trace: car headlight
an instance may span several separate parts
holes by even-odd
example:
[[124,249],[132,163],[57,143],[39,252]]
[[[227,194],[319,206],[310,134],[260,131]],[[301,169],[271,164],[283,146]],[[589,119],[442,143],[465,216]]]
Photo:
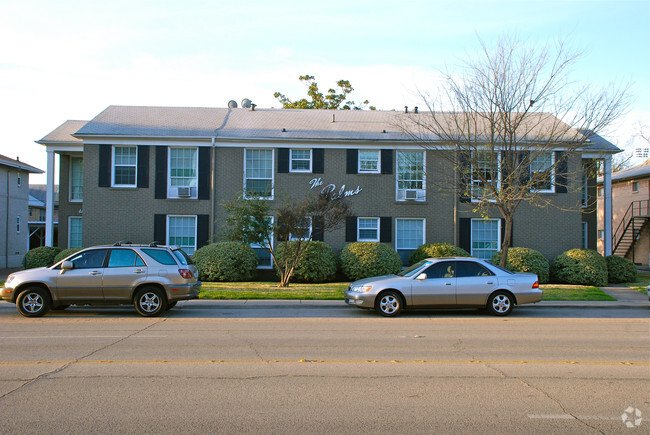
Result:
[[370,291],[372,287],[370,284],[365,284],[367,285],[354,286],[350,287],[352,292],[363,293]]
[[5,285],[7,285],[13,281],[15,277],[14,275],[9,275],[6,280],[5,283]]

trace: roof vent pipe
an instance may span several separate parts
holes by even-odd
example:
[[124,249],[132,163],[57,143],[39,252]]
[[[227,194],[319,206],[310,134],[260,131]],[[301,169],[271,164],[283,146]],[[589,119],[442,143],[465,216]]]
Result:
[[417,114],[418,112],[418,106],[415,106],[414,109],[414,113]]
[[408,113],[408,106],[404,106],[404,113]]
[[252,103],[251,104],[251,111],[255,111],[256,104]]

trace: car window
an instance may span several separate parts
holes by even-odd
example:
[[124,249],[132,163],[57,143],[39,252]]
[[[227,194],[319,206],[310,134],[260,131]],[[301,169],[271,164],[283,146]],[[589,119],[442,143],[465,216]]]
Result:
[[107,249],[98,249],[96,250],[84,251],[73,257],[69,259],[73,264],[75,269],[102,268],[104,264],[104,260],[106,256]]
[[193,264],[193,263],[190,256],[181,249],[172,249],[173,254],[182,265],[189,265]]
[[513,274],[515,273],[502,267],[498,265],[494,264],[490,262],[490,266],[495,268],[501,271],[511,275],[515,275]]
[[145,266],[144,262],[136,252],[130,249],[112,249],[110,255],[108,266],[109,268],[114,267],[126,267],[141,266]]
[[410,277],[415,275],[418,270],[422,268],[426,265],[431,264],[431,262],[427,260],[423,260],[398,273],[399,276],[406,277]]
[[481,264],[475,262],[465,261],[457,261],[457,277],[469,277],[486,276],[490,276],[495,275]]
[[175,265],[177,264],[171,254],[167,250],[159,249],[149,249],[143,248],[142,251],[149,256],[159,263],[165,265]]
[[439,262],[434,264],[424,271],[427,275],[427,279],[446,278],[451,278],[455,277],[455,266],[453,261],[445,261],[443,262]]

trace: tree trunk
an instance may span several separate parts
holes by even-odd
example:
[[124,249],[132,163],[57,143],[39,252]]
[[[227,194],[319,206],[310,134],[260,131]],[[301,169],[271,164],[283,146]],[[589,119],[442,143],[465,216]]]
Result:
[[511,239],[513,218],[513,214],[507,214],[504,216],[505,222],[505,227],[504,232],[506,233],[502,235],[502,242],[501,251],[500,266],[505,268],[507,260],[508,250],[511,244]]

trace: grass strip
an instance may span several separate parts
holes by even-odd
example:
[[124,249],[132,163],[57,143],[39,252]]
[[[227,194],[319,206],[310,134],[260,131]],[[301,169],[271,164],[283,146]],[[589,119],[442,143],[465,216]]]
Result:
[[550,285],[544,285],[540,286],[543,291],[543,301],[615,301],[617,300],[596,287],[584,286],[562,286],[555,284]]

